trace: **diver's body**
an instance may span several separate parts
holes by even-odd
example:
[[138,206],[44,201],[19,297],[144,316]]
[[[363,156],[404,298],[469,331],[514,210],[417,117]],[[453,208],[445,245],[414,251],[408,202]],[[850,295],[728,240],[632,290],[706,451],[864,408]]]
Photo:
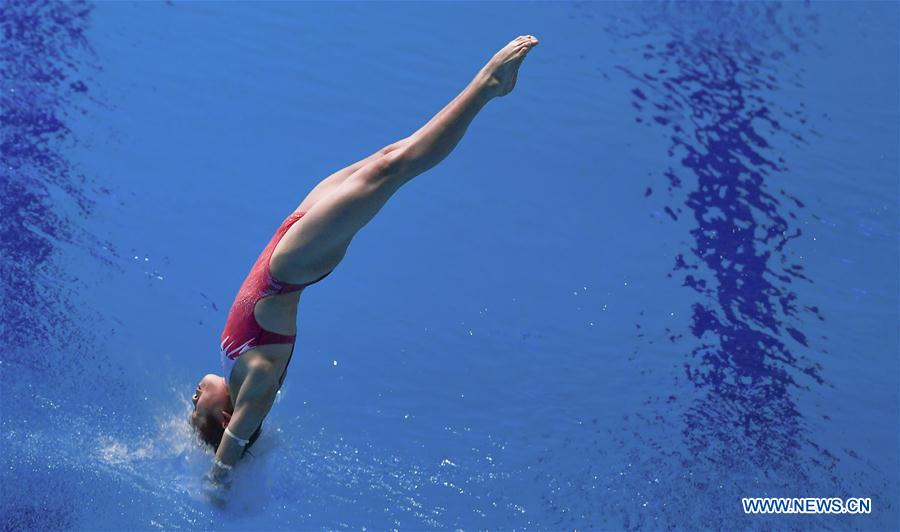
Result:
[[239,292],[222,336],[222,353],[225,376],[207,375],[201,381],[194,395],[195,410],[191,420],[205,441],[216,447],[216,461],[211,478],[218,479],[238,461],[269,411],[284,377],[293,352],[297,307],[302,289],[326,276],[340,263],[353,236],[374,217],[392,195],[405,183],[438,163],[453,150],[478,112],[492,99],[509,93],[514,87],[519,66],[526,55],[539,41],[532,36],[519,36],[496,53],[461,93],[420,129],[408,137],[383,148],[364,159],[331,175],[319,183],[283,223],[262,254]]

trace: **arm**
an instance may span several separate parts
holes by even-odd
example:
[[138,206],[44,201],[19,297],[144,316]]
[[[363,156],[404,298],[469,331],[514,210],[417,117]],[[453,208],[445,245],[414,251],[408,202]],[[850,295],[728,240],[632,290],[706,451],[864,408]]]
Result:
[[[249,367],[247,376],[242,384],[235,402],[235,409],[228,425],[228,430],[238,438],[247,439],[254,433],[270,410],[278,390],[280,374],[278,364],[258,357]],[[216,452],[216,460],[227,466],[232,466],[239,460],[245,448],[239,442],[226,434],[223,438]]]
[[[258,428],[274,402],[280,384],[279,379],[286,365],[260,357],[255,357],[248,365],[248,372],[241,385],[235,404],[235,409],[227,425],[229,432],[233,433],[237,438],[246,439]],[[231,482],[230,474],[233,466],[241,457],[245,448],[240,442],[225,434],[216,450],[216,458],[211,469],[207,475],[204,491],[212,503],[221,506],[226,504]]]
[[[267,360],[257,359],[248,369],[248,373],[242,384],[235,405],[235,409],[228,424],[228,430],[238,438],[247,439],[259,426],[269,411],[277,394],[279,383],[277,365]],[[226,502],[231,483],[230,473],[233,466],[242,456],[245,447],[226,434],[222,439],[216,451],[216,458],[211,469],[206,477],[205,493],[213,503],[223,507]]]

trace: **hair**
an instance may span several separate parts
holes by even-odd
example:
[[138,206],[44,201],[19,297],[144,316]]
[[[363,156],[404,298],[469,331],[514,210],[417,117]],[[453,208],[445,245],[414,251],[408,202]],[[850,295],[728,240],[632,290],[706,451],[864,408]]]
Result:
[[201,441],[206,444],[212,447],[213,451],[217,450],[224,435],[224,428],[211,417],[199,417],[198,422],[194,427]]

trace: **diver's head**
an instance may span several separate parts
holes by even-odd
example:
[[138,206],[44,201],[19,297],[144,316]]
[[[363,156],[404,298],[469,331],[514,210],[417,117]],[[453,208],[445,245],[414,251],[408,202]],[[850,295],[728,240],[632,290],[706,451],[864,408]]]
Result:
[[190,423],[198,433],[202,441],[216,449],[221,441],[225,429],[230,421],[234,408],[228,392],[228,387],[223,377],[212,374],[208,374],[202,378],[193,394],[192,401],[194,405],[194,410],[190,418]]

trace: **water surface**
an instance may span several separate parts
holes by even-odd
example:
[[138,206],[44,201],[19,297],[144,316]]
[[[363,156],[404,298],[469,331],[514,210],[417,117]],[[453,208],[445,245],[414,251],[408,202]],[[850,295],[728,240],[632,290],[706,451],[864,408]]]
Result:
[[[2,282],[2,494],[4,529],[427,529],[898,528],[898,68],[898,6],[890,3],[824,4],[578,4],[7,3],[0,6],[2,91]],[[185,422],[197,377],[218,370],[217,340],[234,294],[264,242],[318,179],[412,132],[455,95],[496,49],[521,32],[540,37],[511,96],[490,104],[449,159],[405,187],[353,243],[345,261],[328,280],[304,292],[292,370],[252,457],[238,471],[233,502],[222,511],[196,494],[211,457],[191,441]],[[872,515],[763,517],[742,514],[741,496],[872,497]]]

